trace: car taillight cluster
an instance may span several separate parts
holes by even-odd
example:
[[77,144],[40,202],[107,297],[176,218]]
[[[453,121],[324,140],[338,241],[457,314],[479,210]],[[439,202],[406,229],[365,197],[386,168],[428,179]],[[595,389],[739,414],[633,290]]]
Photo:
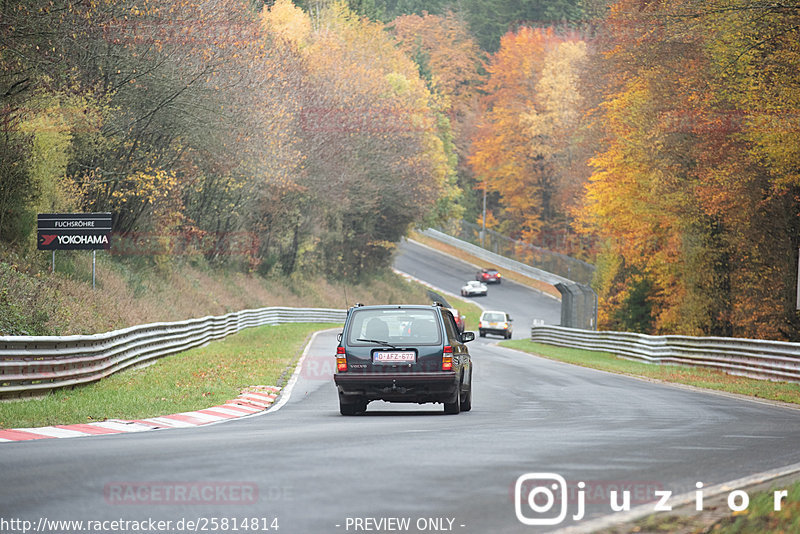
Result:
[[452,370],[452,358],[453,350],[452,346],[445,346],[443,350],[442,365],[442,370],[447,371]]
[[347,366],[345,348],[340,346],[337,349],[337,353],[336,357],[337,363],[337,369],[339,372],[343,372],[347,371]]

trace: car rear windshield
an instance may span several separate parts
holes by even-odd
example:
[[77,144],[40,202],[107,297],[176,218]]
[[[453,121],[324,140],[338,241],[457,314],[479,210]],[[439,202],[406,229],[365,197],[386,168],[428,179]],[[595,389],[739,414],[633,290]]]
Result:
[[353,311],[347,334],[347,342],[351,345],[366,345],[375,343],[359,340],[372,340],[385,342],[393,345],[436,344],[441,344],[441,336],[439,323],[437,315],[433,310],[419,309],[365,309]]
[[485,313],[483,316],[483,320],[490,322],[500,322],[505,321],[505,314],[501,313],[493,313],[489,312],[491,313]]

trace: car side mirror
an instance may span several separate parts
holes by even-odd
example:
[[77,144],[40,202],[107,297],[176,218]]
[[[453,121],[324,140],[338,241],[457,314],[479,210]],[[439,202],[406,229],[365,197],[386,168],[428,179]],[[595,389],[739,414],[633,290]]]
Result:
[[339,333],[338,335],[337,333],[337,341],[341,343],[343,337],[343,333]]
[[468,342],[473,341],[475,338],[475,333],[472,331],[466,331],[461,334],[461,341],[465,343]]
[[509,317],[508,318],[508,322],[513,322],[513,318]]

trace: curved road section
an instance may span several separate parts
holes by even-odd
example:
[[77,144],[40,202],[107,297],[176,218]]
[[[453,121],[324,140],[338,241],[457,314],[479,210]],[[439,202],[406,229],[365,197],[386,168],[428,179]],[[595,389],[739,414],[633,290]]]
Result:
[[[488,296],[471,298],[475,303],[487,310],[500,310],[509,313],[514,320],[514,339],[530,338],[530,326],[535,319],[550,325],[558,325],[560,321],[560,301],[552,297],[505,278],[501,284],[488,284]],[[412,241],[405,241],[400,244],[394,264],[396,269],[428,283],[440,289],[453,294],[460,295],[460,289],[467,281],[475,279],[476,272],[481,266],[469,264]],[[467,327],[477,329],[477,325],[467,325]]]
[[[551,531],[613,514],[610,492],[615,491],[621,505],[628,490],[631,508],[650,503],[657,493],[675,495],[697,491],[697,482],[705,487],[800,462],[800,411],[624,377],[546,360],[499,347],[489,338],[470,344],[475,366],[473,411],[455,416],[444,416],[440,405],[394,405],[374,402],[363,417],[340,417],[332,374],[337,331],[326,331],[315,336],[294,379],[290,394],[267,414],[210,426],[135,434],[3,444],[0,448],[0,532],[22,532],[22,525],[43,532],[267,532],[294,533],[397,532],[520,533]],[[451,291],[474,269],[405,245],[396,261],[399,268]],[[495,303],[522,318],[549,317],[554,303],[503,283],[510,291]]]

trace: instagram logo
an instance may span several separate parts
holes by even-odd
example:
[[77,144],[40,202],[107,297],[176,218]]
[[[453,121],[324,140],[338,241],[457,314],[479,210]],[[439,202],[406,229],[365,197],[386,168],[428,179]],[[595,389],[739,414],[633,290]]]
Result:
[[[586,512],[586,503],[603,504],[607,502],[611,512],[631,511],[631,504],[653,504],[652,512],[671,512],[673,491],[665,489],[663,484],[657,481],[614,481],[610,480],[580,481],[571,488],[562,476],[554,473],[527,473],[517,477],[513,495],[516,517],[524,525],[558,525],[566,518],[569,501],[577,505],[577,512],[570,517],[575,521],[583,520]],[[728,494],[728,507],[733,512],[743,512],[747,510],[750,502],[748,493],[738,488]],[[696,482],[694,496],[696,510],[702,512],[704,499],[704,483]],[[774,511],[781,511],[784,499],[788,498],[788,490],[774,491]],[[712,488],[712,495],[720,495],[730,489],[725,483]]]
[[[565,479],[560,475],[553,473],[529,473],[519,476],[515,484],[514,493],[515,512],[518,520],[525,525],[555,525],[560,523],[565,519],[567,511],[567,484]],[[551,513],[556,504],[558,504],[558,514]],[[525,504],[527,509],[523,510]]]

